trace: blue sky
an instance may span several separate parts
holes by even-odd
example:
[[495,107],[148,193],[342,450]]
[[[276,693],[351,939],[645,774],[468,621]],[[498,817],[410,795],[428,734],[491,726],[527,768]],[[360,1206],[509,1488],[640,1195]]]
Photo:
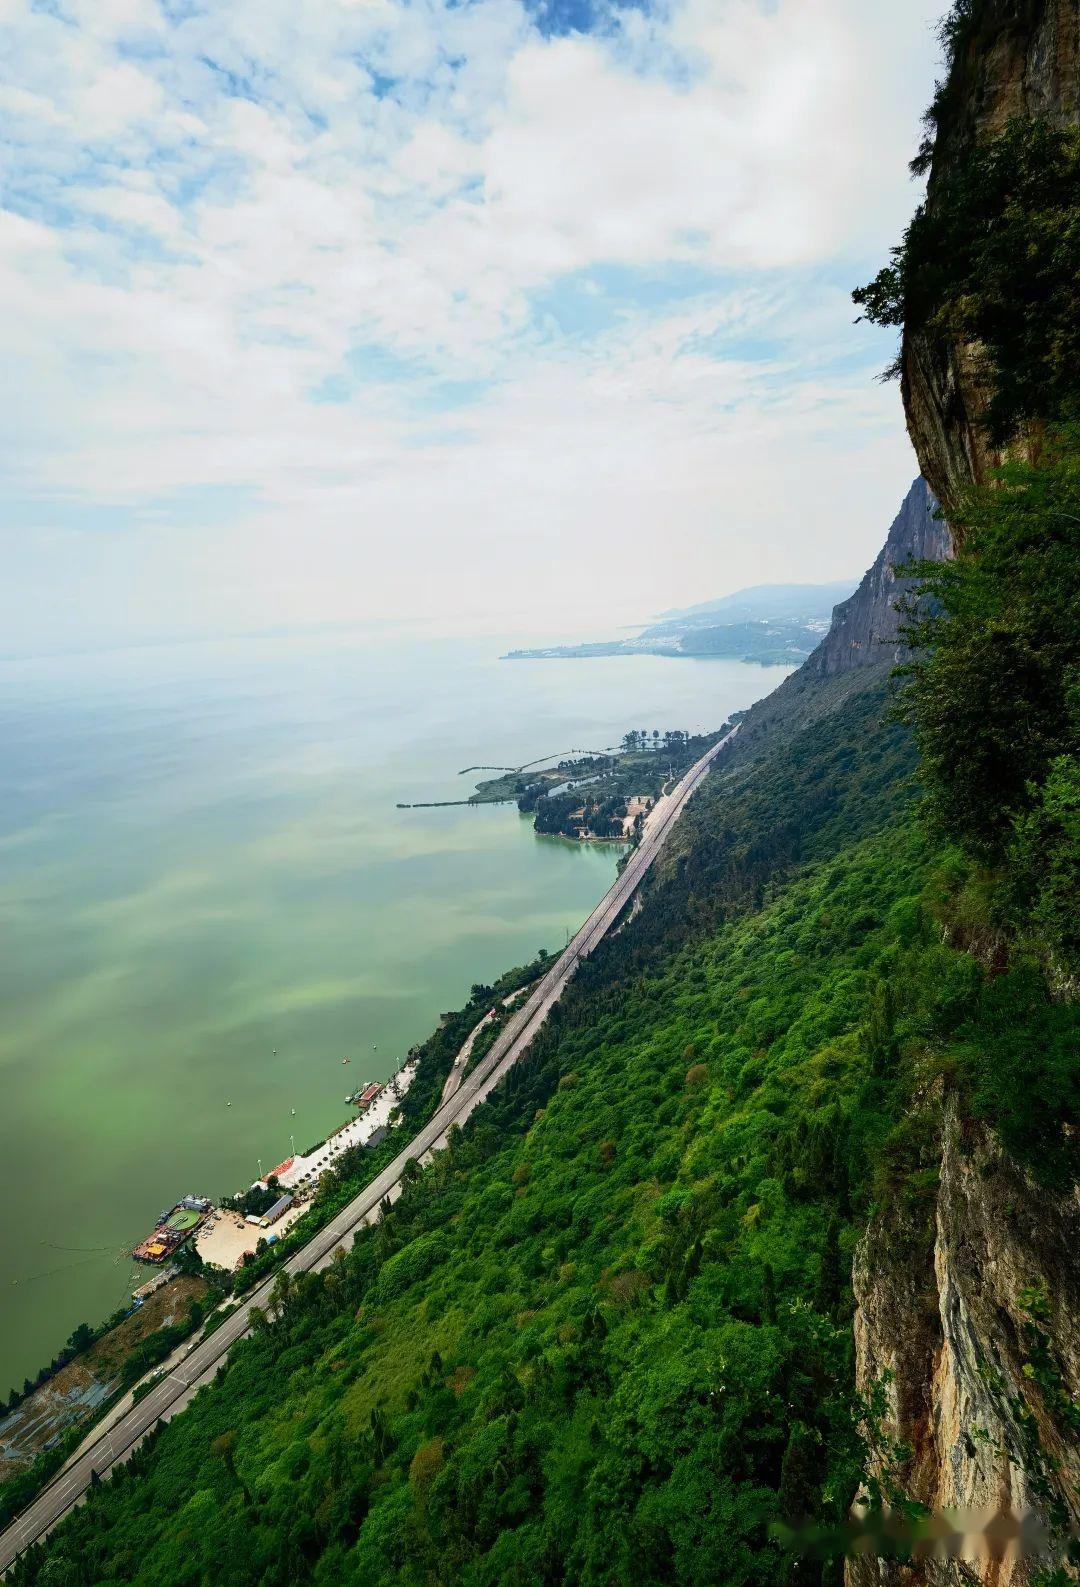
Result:
[[915,0],[873,8],[858,0],[684,0],[614,6],[599,0],[167,0],[0,0],[1,257],[5,306],[2,483],[5,650],[381,616],[436,617],[524,633],[588,632],[607,608],[619,622],[755,582],[857,574],[871,559],[914,468],[895,391],[873,379],[892,352],[888,338],[854,321],[848,291],[877,268],[918,198],[905,169],[935,74],[934,7]]

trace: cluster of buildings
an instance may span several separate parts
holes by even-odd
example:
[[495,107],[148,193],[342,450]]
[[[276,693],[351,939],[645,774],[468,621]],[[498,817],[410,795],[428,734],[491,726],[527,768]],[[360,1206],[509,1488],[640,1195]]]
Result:
[[[134,1248],[133,1255],[139,1261],[159,1266],[170,1262],[186,1241],[194,1239],[201,1259],[229,1270],[242,1264],[255,1250],[260,1238],[273,1245],[303,1211],[323,1173],[334,1167],[343,1153],[356,1146],[376,1146],[387,1136],[393,1112],[416,1075],[416,1059],[410,1059],[388,1083],[370,1082],[345,1099],[358,1110],[357,1115],[333,1131],[321,1145],[305,1156],[292,1155],[250,1187],[280,1191],[265,1211],[244,1212],[243,1205],[216,1209],[208,1198],[187,1195],[168,1211],[161,1214],[152,1232]],[[161,1274],[134,1293],[138,1305],[167,1275]]]
[[205,1198],[189,1195],[161,1214],[153,1231],[135,1247],[132,1254],[135,1260],[158,1265],[171,1258],[188,1239],[202,1226],[213,1210],[211,1202]]

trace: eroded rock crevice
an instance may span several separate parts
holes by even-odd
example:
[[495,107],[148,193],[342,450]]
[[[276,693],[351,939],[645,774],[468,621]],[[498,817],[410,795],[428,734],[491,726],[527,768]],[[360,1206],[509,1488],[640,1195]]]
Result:
[[[857,1387],[865,1398],[884,1385],[888,1445],[904,1452],[891,1470],[878,1458],[873,1475],[933,1513],[1032,1515],[1049,1536],[1080,1527],[1080,1453],[1060,1407],[1080,1393],[1080,1292],[1075,1255],[1080,1239],[1080,1202],[1075,1192],[1054,1194],[1009,1159],[990,1129],[963,1116],[953,1100],[942,1111],[940,1173],[931,1229],[919,1228],[901,1202],[873,1217],[855,1260]],[[864,1558],[848,1564],[849,1587],[890,1587],[923,1582],[937,1587],[968,1582],[1028,1587],[1047,1561],[1006,1552],[1002,1559],[971,1541],[964,1558],[903,1564]]]

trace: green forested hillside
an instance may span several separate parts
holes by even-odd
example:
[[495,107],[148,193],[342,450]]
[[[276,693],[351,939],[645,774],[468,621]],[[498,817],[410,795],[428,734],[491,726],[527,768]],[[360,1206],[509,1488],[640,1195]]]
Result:
[[846,1270],[875,1176],[896,1152],[903,1182],[911,1144],[893,1141],[895,1095],[876,1073],[859,1030],[869,1018],[876,967],[920,934],[922,865],[909,835],[859,848],[793,888],[762,913],[683,953],[595,1014],[567,1021],[491,1118],[469,1132],[330,1276],[280,1297],[279,1314],[235,1356],[225,1378],[67,1526],[55,1550],[72,1564],[71,1582],[511,1581],[605,1580],[780,1580],[781,1560],[761,1525],[779,1506],[800,1514],[826,1485],[839,1515],[862,1466],[853,1416]]
[[[881,677],[826,717],[705,785],[678,857],[641,915],[590,962],[511,1083],[333,1270],[283,1289],[256,1336],[236,1349],[223,1376],[16,1570],[20,1583],[508,1582],[765,1583],[819,1578],[822,1566],[796,1565],[769,1531],[778,1516],[841,1520],[864,1470],[869,1421],[852,1390],[851,1250],[875,1203],[903,1203],[913,1241],[927,1241],[936,1178],[935,1101],[948,1085],[994,1117],[1041,1173],[1061,1174],[1059,1118],[1069,1011],[1049,1002],[1039,959],[1021,950],[1003,975],[984,966],[959,927],[977,911],[970,861],[925,834],[912,813],[911,750],[904,727],[884,721]],[[1030,1053],[1031,1019],[1040,1022],[1039,1056]]]

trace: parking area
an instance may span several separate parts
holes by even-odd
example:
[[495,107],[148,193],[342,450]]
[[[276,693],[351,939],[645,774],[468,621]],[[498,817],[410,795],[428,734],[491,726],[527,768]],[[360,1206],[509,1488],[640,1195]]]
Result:
[[294,1206],[280,1218],[270,1231],[248,1223],[241,1215],[228,1209],[221,1209],[213,1214],[195,1238],[195,1247],[203,1261],[232,1272],[245,1256],[254,1252],[260,1239],[265,1239],[271,1233],[282,1236],[306,1208]]

